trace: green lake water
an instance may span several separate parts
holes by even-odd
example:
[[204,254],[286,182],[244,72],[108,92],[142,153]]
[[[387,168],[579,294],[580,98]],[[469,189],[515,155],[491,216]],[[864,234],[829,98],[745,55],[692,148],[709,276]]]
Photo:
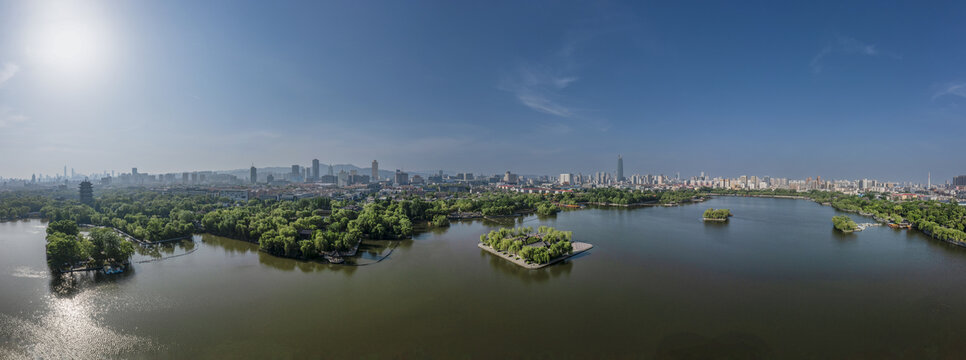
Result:
[[[79,274],[65,278],[51,276],[44,263],[44,223],[38,219],[0,223],[0,358],[406,358],[808,358],[961,358],[966,356],[966,249],[940,242],[916,232],[877,227],[849,235],[833,232],[830,218],[840,212],[806,200],[719,197],[702,204],[673,207],[568,210],[554,217],[456,223],[446,229],[420,233],[409,241],[364,243],[362,263],[370,263],[392,252],[384,261],[366,266],[335,266],[277,258],[258,252],[255,244],[206,235],[135,257],[134,271],[118,276]],[[541,270],[526,270],[476,248],[480,233],[512,225],[547,225],[574,232],[575,240],[594,244],[592,251]],[[701,214],[707,207],[730,208],[735,215],[727,224],[701,222]],[[869,218],[849,214],[858,222],[872,222]]]

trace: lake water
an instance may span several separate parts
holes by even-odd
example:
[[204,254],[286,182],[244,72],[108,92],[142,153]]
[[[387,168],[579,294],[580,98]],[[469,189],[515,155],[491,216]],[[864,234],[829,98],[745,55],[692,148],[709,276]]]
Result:
[[[700,205],[630,209],[590,209],[563,212],[555,217],[456,223],[447,229],[422,233],[405,242],[377,242],[359,262],[370,263],[393,251],[384,261],[366,266],[334,266],[277,258],[259,252],[254,244],[206,235],[135,258],[136,262],[133,272],[113,277],[80,274],[64,279],[50,275],[44,263],[44,223],[38,220],[0,223],[0,358],[253,358],[571,358],[961,358],[966,356],[966,307],[966,249],[929,239],[917,232],[875,227],[848,236],[833,231],[830,219],[838,211],[803,200],[719,197]],[[575,240],[594,243],[592,251],[542,270],[524,270],[476,247],[480,233],[521,222],[529,226],[547,225],[574,232]],[[701,214],[707,207],[730,208],[735,215],[728,224],[702,223]],[[872,221],[852,214],[857,223]]]

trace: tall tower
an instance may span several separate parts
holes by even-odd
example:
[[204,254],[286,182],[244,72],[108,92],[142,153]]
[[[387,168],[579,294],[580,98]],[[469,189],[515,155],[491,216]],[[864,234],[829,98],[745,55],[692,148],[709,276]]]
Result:
[[92,207],[94,203],[93,200],[92,184],[87,180],[83,181],[85,182],[80,183],[79,190],[79,199],[81,203]]
[[375,160],[373,160],[371,166],[371,179],[374,183],[379,181],[378,168],[378,162]]
[[930,189],[931,187],[931,172],[927,172],[927,189]]
[[623,163],[622,156],[620,155],[618,156],[617,165],[617,181],[623,181],[626,179],[624,178]]
[[313,181],[317,181],[319,179],[320,175],[320,164],[318,159],[313,159],[312,162],[312,173],[311,177]]
[[250,183],[254,185],[257,181],[257,169],[256,169],[253,164],[250,169]]

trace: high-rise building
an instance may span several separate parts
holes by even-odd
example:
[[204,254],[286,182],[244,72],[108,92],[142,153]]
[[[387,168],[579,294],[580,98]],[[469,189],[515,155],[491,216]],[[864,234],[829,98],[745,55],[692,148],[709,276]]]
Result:
[[92,185],[89,181],[85,180],[86,181],[81,182],[79,188],[79,199],[81,203],[90,206],[94,206],[93,197]]
[[250,169],[250,183],[254,185],[257,181],[257,173],[256,166],[255,168],[253,164]]
[[622,155],[621,157],[621,155],[618,156],[617,169],[617,180],[618,182],[623,181],[625,180],[624,176]]
[[373,160],[371,166],[371,179],[374,183],[379,181],[378,166],[378,162],[375,160]]
[[132,175],[136,177],[138,175],[138,171],[136,167],[135,167],[133,168],[132,169]]
[[333,176],[334,176],[334,172],[333,167],[331,164],[328,167],[328,175]]
[[560,186],[561,185],[573,185],[573,175],[569,173],[564,173],[566,174],[560,174],[559,179],[558,178]]
[[320,164],[318,159],[313,159],[312,162],[312,173],[311,180],[316,182],[319,178],[320,174]]
[[300,166],[298,165],[292,165],[291,168],[290,181],[296,182],[301,177],[301,173]]
[[394,181],[394,185],[408,185],[409,183],[408,173],[404,172],[400,171],[402,170],[397,169],[395,175]]
[[961,175],[953,178],[952,186],[966,186],[966,175]]
[[67,167],[65,164],[64,169],[64,177],[67,178]]
[[518,174],[514,174],[509,171],[506,171],[503,178],[503,182],[507,184],[517,184],[519,180]]

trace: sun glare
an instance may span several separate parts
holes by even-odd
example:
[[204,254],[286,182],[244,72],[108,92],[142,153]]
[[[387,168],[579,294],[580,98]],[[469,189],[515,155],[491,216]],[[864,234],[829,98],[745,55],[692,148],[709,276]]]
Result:
[[49,73],[61,76],[86,76],[103,66],[107,59],[112,35],[103,21],[92,9],[79,7],[81,3],[69,2],[57,2],[38,10],[37,22],[28,42],[28,51],[36,61],[41,66]]

